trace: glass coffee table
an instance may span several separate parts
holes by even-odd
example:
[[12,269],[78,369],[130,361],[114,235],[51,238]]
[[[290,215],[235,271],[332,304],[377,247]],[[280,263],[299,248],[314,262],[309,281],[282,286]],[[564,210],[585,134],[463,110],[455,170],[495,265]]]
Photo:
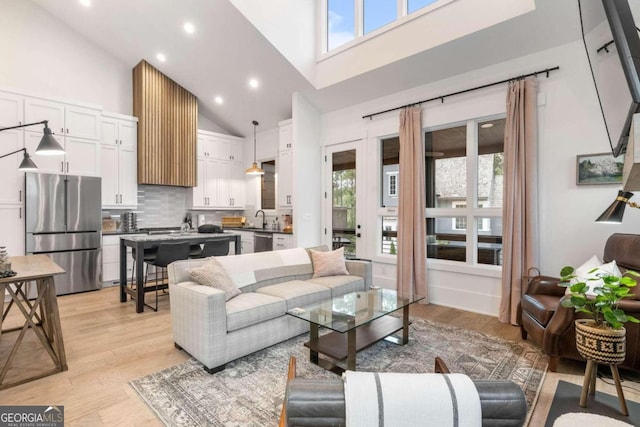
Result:
[[[413,295],[408,297],[399,295],[393,290],[377,288],[350,293],[305,306],[290,309],[287,314],[306,321],[310,323],[310,340],[304,344],[310,351],[310,361],[340,375],[345,369],[333,362],[319,357],[320,353],[336,361],[346,359],[347,370],[356,370],[356,353],[383,339],[402,345],[408,343],[409,325],[409,305],[425,298],[423,296]],[[333,331],[319,337],[319,327],[327,328]],[[388,315],[402,309],[402,318]],[[402,338],[391,335],[402,330]]]

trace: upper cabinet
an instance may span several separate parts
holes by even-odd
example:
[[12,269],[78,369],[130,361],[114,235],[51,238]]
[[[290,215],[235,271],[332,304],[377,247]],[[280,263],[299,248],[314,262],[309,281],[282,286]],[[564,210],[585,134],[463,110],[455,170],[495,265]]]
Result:
[[293,162],[293,147],[292,124],[290,119],[279,123],[279,148],[278,159],[276,163],[277,167],[277,194],[278,206],[281,208],[293,208],[293,203],[292,195],[293,193],[293,176],[292,172]]
[[25,127],[25,145],[37,166],[40,173],[47,173],[68,174],[90,176],[100,176],[100,129],[101,111],[97,108],[69,104],[43,99],[31,97],[25,97],[24,102],[24,123],[32,123],[46,120],[56,139],[65,150],[65,155],[53,156],[38,155],[35,151],[43,134],[43,129],[41,125]]
[[0,127],[10,127],[23,124],[24,122],[24,97],[19,95],[4,92],[0,92]]
[[226,135],[205,131],[198,131],[197,164],[197,186],[191,189],[191,209],[209,209],[213,210],[226,209],[244,209],[246,194],[243,155],[243,139]]
[[104,113],[102,117],[102,137],[101,152],[102,188],[102,208],[137,208],[137,119],[133,117]]

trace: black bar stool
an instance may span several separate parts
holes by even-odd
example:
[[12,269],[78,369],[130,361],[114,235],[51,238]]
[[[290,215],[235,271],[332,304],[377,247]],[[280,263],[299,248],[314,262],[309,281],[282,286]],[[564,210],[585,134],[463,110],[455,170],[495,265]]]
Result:
[[189,256],[192,258],[205,258],[213,256],[224,256],[228,255],[229,251],[229,240],[206,240],[200,254],[196,256]]
[[[157,248],[148,248],[143,250],[143,260],[145,264],[154,261],[157,255]],[[132,255],[133,259],[132,268],[132,276],[130,285],[131,289],[135,289],[136,283],[136,249],[132,247]],[[145,279],[147,274],[148,266],[145,265],[144,275]]]
[[[158,309],[158,289],[168,289],[168,280],[165,285],[165,275],[169,264],[175,261],[187,259],[189,258],[189,254],[190,246],[188,242],[181,242],[167,243],[160,243],[158,247],[155,259],[147,263],[153,265],[157,268],[161,268],[162,272],[161,279],[162,283],[158,283],[158,276],[156,270],[156,278],[154,287],[155,291],[155,308],[145,303],[145,305],[155,311]],[[145,277],[145,293],[146,291],[146,275]]]

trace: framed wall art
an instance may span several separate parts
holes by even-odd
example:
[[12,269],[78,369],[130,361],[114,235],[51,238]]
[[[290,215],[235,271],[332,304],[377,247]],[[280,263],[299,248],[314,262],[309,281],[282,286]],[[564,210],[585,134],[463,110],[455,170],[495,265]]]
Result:
[[611,152],[605,153],[589,154],[577,155],[576,172],[576,181],[577,185],[621,184],[622,180],[624,160],[624,154],[614,158]]

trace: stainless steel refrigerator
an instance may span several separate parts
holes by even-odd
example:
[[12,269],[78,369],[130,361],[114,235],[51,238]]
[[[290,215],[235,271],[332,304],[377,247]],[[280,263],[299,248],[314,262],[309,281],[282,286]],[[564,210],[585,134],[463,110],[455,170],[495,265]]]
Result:
[[55,276],[56,291],[58,295],[101,289],[101,178],[93,177],[31,173],[27,173],[25,206],[26,250],[27,254],[46,254],[65,270],[67,274]]

